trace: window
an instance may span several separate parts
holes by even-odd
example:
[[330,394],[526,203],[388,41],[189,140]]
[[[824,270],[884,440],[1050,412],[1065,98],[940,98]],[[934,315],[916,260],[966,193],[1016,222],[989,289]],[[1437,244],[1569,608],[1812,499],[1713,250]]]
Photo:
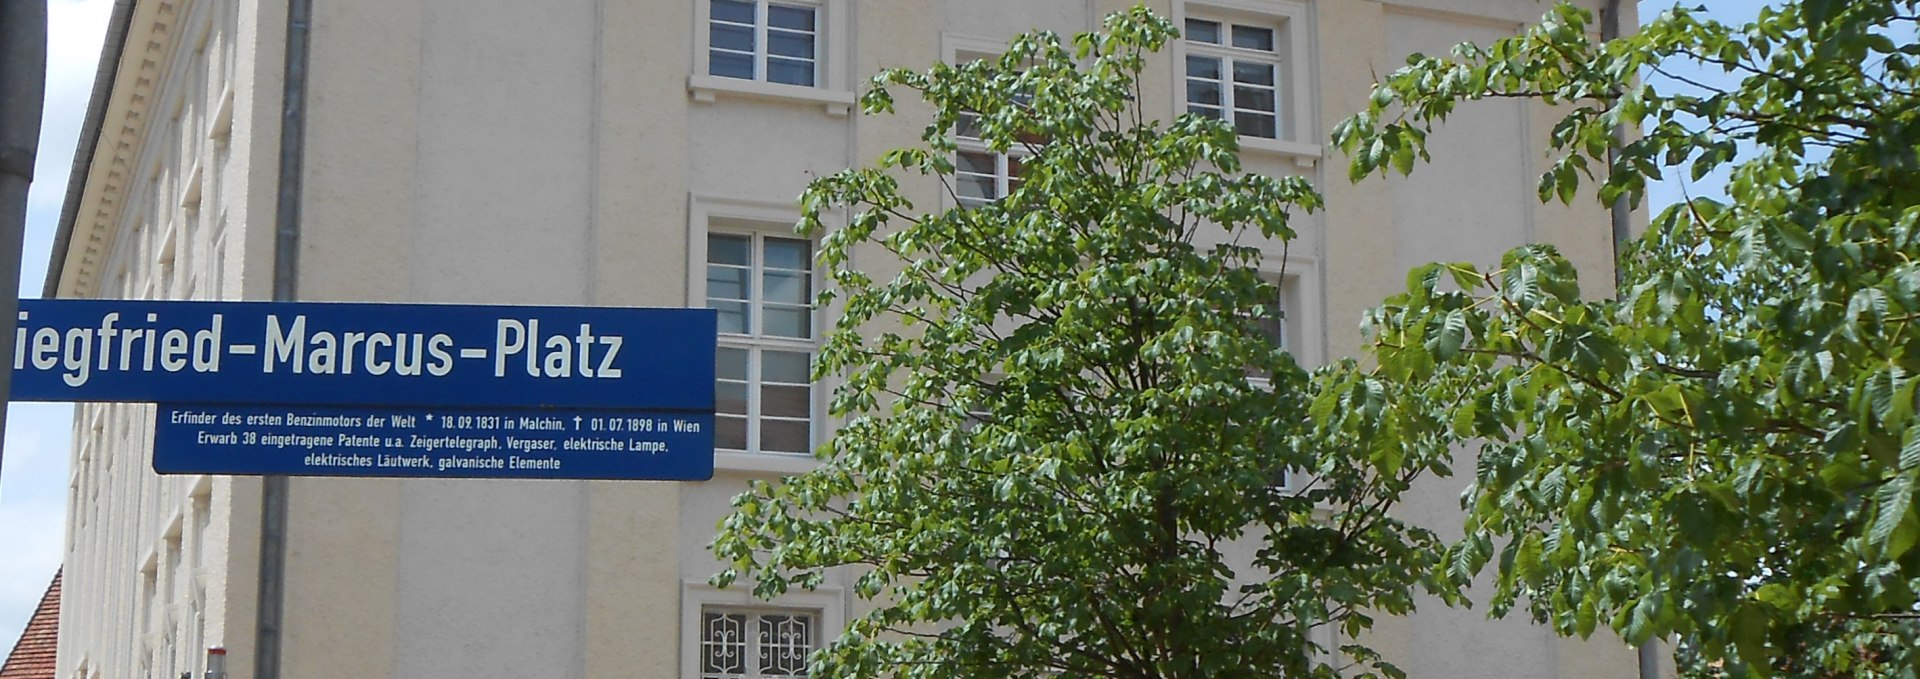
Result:
[[820,615],[813,611],[790,609],[756,610],[708,606],[701,608],[698,675],[702,679],[731,679],[797,677],[807,677],[807,656],[819,647]]
[[812,246],[807,240],[754,233],[711,233],[707,238],[705,295],[708,307],[717,310],[720,339],[716,354],[716,447],[736,451],[803,454],[811,451],[813,398],[810,376],[814,345]]
[[1281,94],[1284,78],[1281,31],[1274,25],[1205,18],[1188,17],[1185,21],[1185,99],[1189,113],[1230,121],[1239,135],[1272,139],[1282,138]]
[[960,205],[971,208],[1004,198],[1019,185],[1024,163],[1029,153],[1024,144],[1014,146],[1004,153],[991,151],[980,137],[977,116],[963,116],[957,127],[954,184],[955,195]]
[[812,87],[819,82],[820,9],[812,4],[766,0],[710,0],[708,23],[708,74],[713,76]]

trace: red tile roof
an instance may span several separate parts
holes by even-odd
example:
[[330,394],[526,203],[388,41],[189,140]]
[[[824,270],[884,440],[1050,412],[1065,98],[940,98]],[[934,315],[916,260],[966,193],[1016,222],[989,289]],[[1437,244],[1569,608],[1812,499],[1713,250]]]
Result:
[[52,679],[56,676],[55,659],[61,591],[61,573],[57,572],[35,611],[0,670],[0,679]]

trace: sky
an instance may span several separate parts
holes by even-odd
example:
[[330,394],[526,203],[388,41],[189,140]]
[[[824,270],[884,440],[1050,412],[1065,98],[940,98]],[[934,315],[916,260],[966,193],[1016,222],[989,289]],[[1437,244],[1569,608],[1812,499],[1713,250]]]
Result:
[[[0,463],[0,650],[10,650],[59,564],[63,549],[72,405],[63,404],[16,403],[9,406],[3,459]],[[50,0],[47,98],[39,152],[29,202],[21,286],[23,296],[39,296],[71,163],[88,99],[112,0]],[[1699,185],[1670,178],[1651,187],[1649,201],[1656,208],[1678,201],[1684,193],[1712,195],[1716,190],[1711,176]],[[1759,0],[1689,0],[1688,5],[1710,4],[1711,15],[1729,23],[1751,20],[1763,3]],[[1647,17],[1674,3],[1670,0],[1641,2],[1641,12]],[[1696,74],[1723,82],[1721,74]]]
[[[8,407],[3,457],[0,461],[0,652],[9,651],[58,567],[63,550],[72,404],[14,403]],[[48,76],[41,134],[29,199],[20,288],[22,296],[39,297],[72,160],[112,4],[111,0],[48,0]]]

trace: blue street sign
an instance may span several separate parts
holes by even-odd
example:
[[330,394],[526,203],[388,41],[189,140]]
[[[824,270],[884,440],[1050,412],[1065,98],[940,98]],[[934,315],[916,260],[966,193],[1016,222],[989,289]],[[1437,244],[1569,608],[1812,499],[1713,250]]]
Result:
[[707,413],[590,409],[520,410],[409,407],[393,408],[185,404],[162,404],[156,409],[153,466],[158,473],[276,474],[307,476],[359,476],[448,478],[707,480],[713,476],[713,414]]
[[711,413],[714,406],[715,311],[696,309],[325,303],[192,302],[21,299],[14,357],[13,399],[31,401],[117,401],[173,403],[272,403],[317,405],[632,409]]

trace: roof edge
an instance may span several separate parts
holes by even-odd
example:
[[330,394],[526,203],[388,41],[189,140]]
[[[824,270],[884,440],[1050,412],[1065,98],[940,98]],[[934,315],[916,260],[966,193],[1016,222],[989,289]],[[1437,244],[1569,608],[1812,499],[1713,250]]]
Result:
[[62,208],[42,290],[43,298],[58,297],[81,199],[85,191],[90,168],[97,151],[101,128],[115,83],[136,0],[116,0],[103,41],[101,57],[95,74],[92,92],[71,167]]

